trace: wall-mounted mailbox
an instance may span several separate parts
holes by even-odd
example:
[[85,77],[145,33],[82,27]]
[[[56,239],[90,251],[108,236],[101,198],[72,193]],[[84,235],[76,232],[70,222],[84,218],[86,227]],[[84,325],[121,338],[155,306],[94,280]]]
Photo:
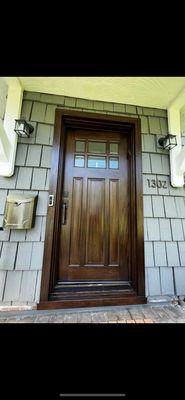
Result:
[[33,227],[35,216],[36,207],[37,199],[37,195],[14,195],[10,194],[9,196],[8,194],[6,201],[4,218],[3,223],[3,228],[18,229],[30,229]]

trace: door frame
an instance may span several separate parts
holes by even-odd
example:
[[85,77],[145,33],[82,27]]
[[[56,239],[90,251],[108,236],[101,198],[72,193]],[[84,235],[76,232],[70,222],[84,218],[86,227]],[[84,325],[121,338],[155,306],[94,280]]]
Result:
[[[131,160],[131,194],[132,244],[132,263],[133,277],[132,281],[136,296],[130,299],[126,298],[124,304],[132,303],[137,304],[146,302],[145,293],[144,253],[143,203],[142,166],[141,139],[141,123],[139,118],[126,117],[103,114],[61,109],[56,109],[55,116],[54,135],[51,164],[49,195],[54,195],[54,202],[53,206],[48,206],[43,262],[41,284],[40,301],[38,305],[38,309],[57,308],[62,308],[69,307],[70,303],[65,305],[58,301],[50,301],[49,297],[54,287],[57,277],[59,249],[58,240],[60,233],[60,213],[61,209],[60,204],[64,176],[65,148],[67,132],[68,128],[99,130],[107,131],[112,130],[131,134],[132,149]],[[92,305],[89,302],[80,304],[71,302],[71,307],[85,306]],[[119,300],[116,304],[120,304]]]

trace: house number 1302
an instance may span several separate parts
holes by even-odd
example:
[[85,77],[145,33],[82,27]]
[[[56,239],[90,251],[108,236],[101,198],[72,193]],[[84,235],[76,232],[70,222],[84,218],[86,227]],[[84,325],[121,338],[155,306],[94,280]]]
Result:
[[163,180],[147,179],[149,189],[150,188],[162,188],[167,189],[167,181]]

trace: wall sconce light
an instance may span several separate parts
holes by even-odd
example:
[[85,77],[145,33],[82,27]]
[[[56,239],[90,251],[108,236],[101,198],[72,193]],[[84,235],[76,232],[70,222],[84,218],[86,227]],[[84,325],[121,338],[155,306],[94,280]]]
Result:
[[162,147],[164,148],[162,149],[170,150],[176,146],[177,146],[177,142],[176,135],[168,134],[163,138],[161,138],[158,140],[158,144]]
[[16,132],[18,136],[23,137],[30,137],[31,133],[33,132],[34,128],[31,124],[27,123],[24,119],[16,119],[15,122],[15,127],[14,131]]

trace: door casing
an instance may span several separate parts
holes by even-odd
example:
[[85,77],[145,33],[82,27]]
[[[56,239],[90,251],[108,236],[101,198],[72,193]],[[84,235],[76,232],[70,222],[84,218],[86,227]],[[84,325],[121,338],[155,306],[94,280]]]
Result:
[[[142,177],[141,138],[141,127],[139,118],[133,118],[118,116],[75,111],[60,109],[56,109],[55,118],[53,147],[52,154],[50,180],[49,195],[54,195],[54,205],[48,208],[46,227],[45,242],[42,273],[41,286],[40,301],[38,305],[38,309],[51,308],[62,308],[69,307],[71,304],[63,304],[59,302],[49,300],[49,296],[53,289],[57,278],[57,274],[59,250],[58,242],[60,233],[60,225],[61,199],[63,186],[66,136],[68,128],[96,130],[124,132],[131,135],[131,172],[130,176],[131,182],[131,217],[132,255],[131,265],[132,273],[132,281],[133,287],[138,295],[130,300],[126,297],[122,304],[133,303],[146,303],[145,292],[144,255],[144,239],[143,216],[143,200]],[[70,306],[75,307],[75,303],[73,301]],[[81,306],[88,306],[84,302]]]

